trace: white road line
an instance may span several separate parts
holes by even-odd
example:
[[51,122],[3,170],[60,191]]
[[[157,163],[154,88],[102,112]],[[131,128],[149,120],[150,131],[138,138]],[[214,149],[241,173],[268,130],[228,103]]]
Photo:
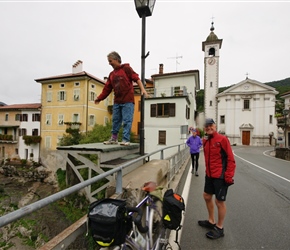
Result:
[[[193,173],[192,175],[190,172],[192,168],[192,164],[189,168],[187,175],[187,176],[183,190],[182,194],[181,194],[184,200],[185,204],[185,211],[187,210],[186,206],[188,203],[187,204],[189,194],[190,186]],[[176,236],[176,231],[174,230],[172,230],[169,237],[169,242],[172,248],[172,250],[179,250],[178,246],[175,242]],[[180,245],[180,241],[182,232],[182,226],[181,228],[178,232],[178,242]],[[184,212],[182,216],[181,226],[182,225],[183,225],[184,220],[186,211]]]
[[234,155],[238,158],[239,158],[244,161],[262,170],[264,170],[264,171],[269,173],[277,177],[290,183],[290,180],[283,177],[273,172],[268,170],[253,163],[239,156],[234,153]]

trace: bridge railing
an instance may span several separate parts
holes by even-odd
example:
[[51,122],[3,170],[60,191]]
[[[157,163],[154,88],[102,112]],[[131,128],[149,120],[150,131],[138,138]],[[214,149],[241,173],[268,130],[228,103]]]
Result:
[[174,178],[175,174],[185,161],[189,155],[189,151],[185,143],[166,147],[163,148],[139,157],[135,159],[122,164],[114,169],[109,170],[90,179],[84,181],[66,189],[33,203],[23,207],[15,211],[9,213],[0,217],[0,228],[8,224],[18,220],[23,217],[48,205],[55,202],[92,184],[110,175],[116,174],[116,193],[121,195],[122,191],[122,182],[123,170],[133,164],[141,160],[149,161],[151,156],[160,153],[160,159],[163,160],[164,158],[164,151],[170,148],[177,147],[177,153],[167,158],[170,163],[170,167],[168,181],[168,185]]

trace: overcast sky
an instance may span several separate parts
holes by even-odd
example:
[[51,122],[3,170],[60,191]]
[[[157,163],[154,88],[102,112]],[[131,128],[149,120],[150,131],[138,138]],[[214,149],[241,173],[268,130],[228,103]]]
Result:
[[[0,45],[0,82],[1,86],[0,101],[10,104],[41,102],[41,84],[37,83],[35,79],[70,73],[72,72],[72,65],[78,60],[83,60],[83,70],[101,79],[108,75],[112,69],[107,60],[107,54],[114,50],[120,53],[123,63],[129,63],[136,72],[141,74],[141,21],[135,9],[134,1],[12,1],[0,1],[0,28],[1,32]],[[202,43],[209,36],[212,19],[214,22],[215,34],[223,41],[220,53],[220,87],[235,84],[245,79],[247,72],[249,78],[262,82],[267,82],[284,79],[290,76],[290,52],[289,48],[290,40],[290,1],[183,1],[179,0],[171,1],[157,0],[151,17],[146,18],[146,51],[151,52],[146,61],[145,77],[149,78],[154,74],[158,73],[159,64],[164,63],[164,73],[188,70],[200,70],[200,87],[204,88],[204,72]]]

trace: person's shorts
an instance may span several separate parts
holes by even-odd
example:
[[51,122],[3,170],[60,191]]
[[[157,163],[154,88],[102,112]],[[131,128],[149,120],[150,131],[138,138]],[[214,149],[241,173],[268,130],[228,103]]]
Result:
[[217,200],[221,201],[225,201],[226,199],[226,198],[228,187],[223,179],[213,178],[207,177],[206,175],[205,180],[204,192],[208,194],[213,194],[215,195]]

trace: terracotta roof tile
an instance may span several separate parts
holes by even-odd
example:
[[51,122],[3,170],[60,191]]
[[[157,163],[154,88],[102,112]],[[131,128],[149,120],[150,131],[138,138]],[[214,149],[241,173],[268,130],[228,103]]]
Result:
[[41,108],[41,103],[30,103],[28,104],[15,104],[3,106],[0,106],[0,110],[15,109],[37,109]]
[[36,82],[40,82],[48,80],[60,79],[65,78],[69,78],[76,77],[87,76],[100,82],[104,84],[105,84],[105,81],[100,79],[96,77],[91,74],[90,74],[85,71],[81,71],[83,72],[75,73],[71,73],[67,74],[59,75],[48,77],[43,78],[35,79]]

